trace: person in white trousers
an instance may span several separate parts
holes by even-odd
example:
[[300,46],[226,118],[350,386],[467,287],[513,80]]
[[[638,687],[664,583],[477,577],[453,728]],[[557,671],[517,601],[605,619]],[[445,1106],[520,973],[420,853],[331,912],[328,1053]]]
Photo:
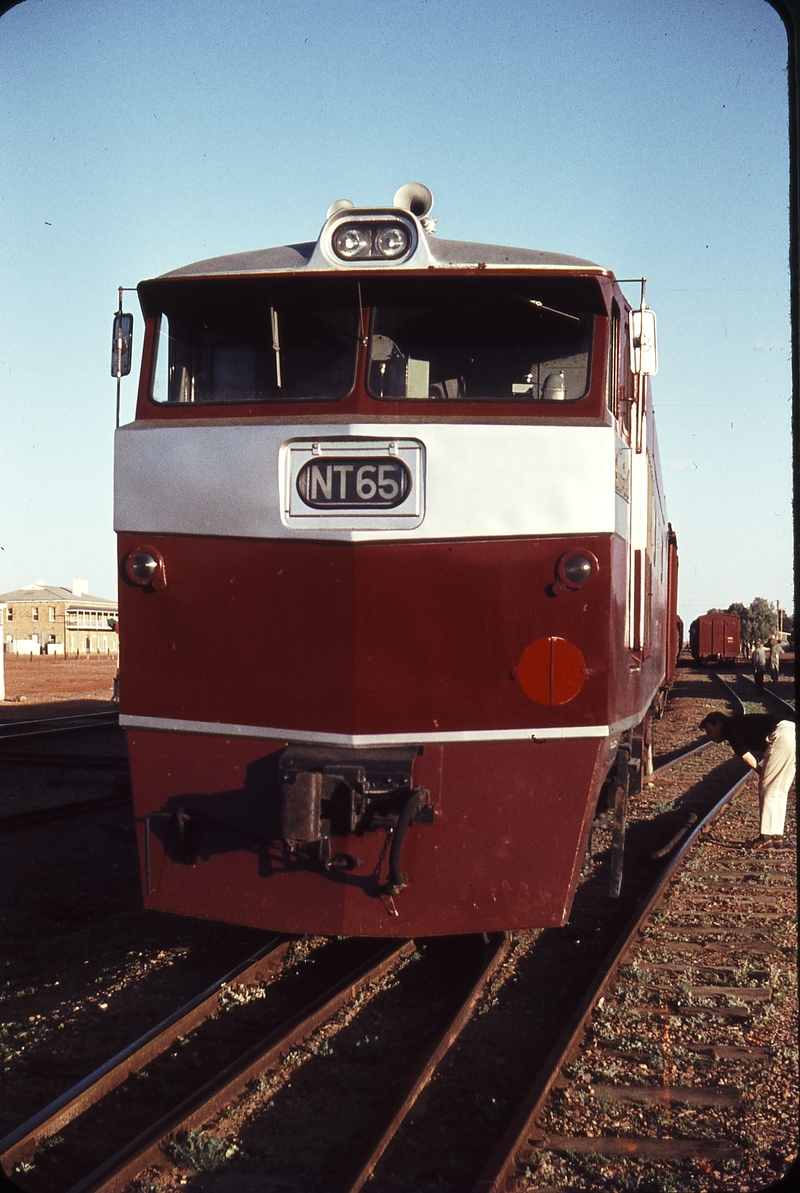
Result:
[[755,852],[781,844],[783,837],[788,793],[795,776],[796,757],[795,724],[793,720],[762,714],[731,716],[715,711],[706,716],[700,724],[711,740],[716,742],[727,741],[735,751],[759,776],[760,835],[750,846]]

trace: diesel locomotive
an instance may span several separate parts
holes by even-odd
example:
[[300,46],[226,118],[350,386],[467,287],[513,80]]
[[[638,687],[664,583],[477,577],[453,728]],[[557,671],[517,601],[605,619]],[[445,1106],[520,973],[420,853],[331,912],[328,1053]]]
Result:
[[[544,251],[438,238],[427,187],[409,183],[383,208],[334,202],[315,241],[203,260],[138,285],[145,327],[135,421],[115,432],[115,515],[120,567],[120,720],[127,732],[146,907],[294,933],[412,936],[534,928],[566,922],[597,803],[616,802],[618,872],[625,801],[676,663],[677,546],[665,510],[649,383],[655,368],[655,317],[644,301],[633,311],[613,273],[589,261]],[[119,305],[111,371],[119,378],[130,366],[131,317]]]

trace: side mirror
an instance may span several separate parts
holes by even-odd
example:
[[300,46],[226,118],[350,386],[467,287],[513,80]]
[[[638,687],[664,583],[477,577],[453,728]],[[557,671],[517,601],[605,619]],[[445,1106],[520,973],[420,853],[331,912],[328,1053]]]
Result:
[[127,313],[117,312],[114,317],[112,346],[111,375],[118,379],[129,374],[131,370],[133,315]]
[[654,311],[644,305],[638,310],[631,310],[629,316],[630,366],[632,373],[644,376],[657,374],[656,319]]

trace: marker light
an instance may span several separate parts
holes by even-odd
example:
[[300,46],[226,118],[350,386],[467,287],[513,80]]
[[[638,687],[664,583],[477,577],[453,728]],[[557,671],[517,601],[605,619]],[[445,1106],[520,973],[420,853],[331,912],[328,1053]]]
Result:
[[556,573],[563,586],[572,590],[584,587],[598,571],[598,562],[594,555],[589,552],[582,551],[564,554],[558,561],[556,567]]
[[140,552],[132,557],[130,563],[130,570],[136,580],[143,583],[150,581],[158,566],[158,562],[150,553]]
[[166,575],[164,561],[160,552],[153,548],[147,547],[140,547],[129,553],[125,560],[124,567],[125,573],[130,581],[140,587],[162,588],[166,586]]

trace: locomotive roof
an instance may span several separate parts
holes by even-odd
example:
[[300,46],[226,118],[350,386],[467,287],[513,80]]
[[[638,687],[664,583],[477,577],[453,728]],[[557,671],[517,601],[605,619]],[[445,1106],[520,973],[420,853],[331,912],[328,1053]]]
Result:
[[[433,263],[443,266],[521,266],[557,269],[585,269],[608,272],[594,262],[571,256],[538,250],[471,242],[447,240],[432,236],[426,241]],[[296,244],[221,256],[194,262],[160,276],[164,278],[199,277],[302,271],[308,266],[318,242],[305,242]]]

